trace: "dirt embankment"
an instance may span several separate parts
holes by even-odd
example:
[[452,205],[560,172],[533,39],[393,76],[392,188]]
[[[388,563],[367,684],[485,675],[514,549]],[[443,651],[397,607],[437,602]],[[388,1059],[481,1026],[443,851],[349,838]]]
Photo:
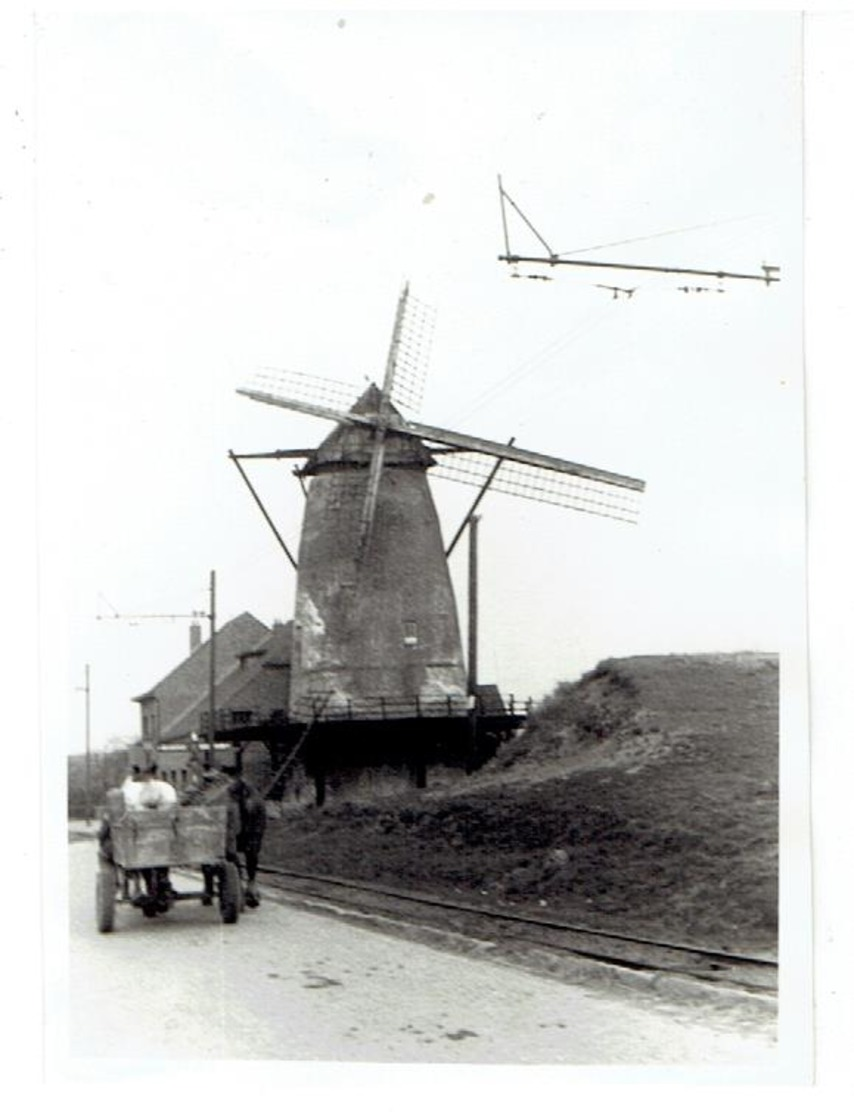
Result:
[[464,782],[435,783],[429,790],[371,802],[342,802],[296,811],[269,826],[265,857],[296,868],[361,878],[398,887],[409,886],[491,904],[535,909],[576,923],[741,951],[770,952],[776,946],[778,667],[775,655],[747,653],[633,658],[605,661],[577,683],[560,685],[517,738],[505,744],[491,763]]

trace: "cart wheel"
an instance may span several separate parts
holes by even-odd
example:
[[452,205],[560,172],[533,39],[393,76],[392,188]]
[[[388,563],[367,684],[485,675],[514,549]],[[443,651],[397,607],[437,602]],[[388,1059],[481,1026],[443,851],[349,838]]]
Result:
[[219,904],[222,921],[227,924],[233,924],[237,922],[239,913],[239,900],[240,884],[239,875],[236,865],[231,862],[226,862],[220,870],[219,885]]
[[113,931],[115,918],[116,878],[116,870],[113,864],[102,864],[98,871],[96,878],[96,900],[97,928],[100,933],[109,933]]

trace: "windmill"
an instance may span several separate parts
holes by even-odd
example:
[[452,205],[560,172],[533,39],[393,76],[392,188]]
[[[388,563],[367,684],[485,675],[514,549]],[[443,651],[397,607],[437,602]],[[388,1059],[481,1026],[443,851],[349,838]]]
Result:
[[[449,555],[487,489],[632,523],[645,484],[637,479],[460,432],[417,422],[402,415],[399,388],[410,296],[406,285],[399,298],[382,385],[371,383],[350,407],[311,397],[311,382],[269,383],[237,390],[250,399],[332,421],[334,427],[318,447],[230,456],[249,482],[238,461],[251,458],[303,458],[297,473],[307,494],[297,561],[282,545],[298,572],[288,719],[294,730],[313,723],[314,779],[322,781],[326,770],[350,759],[355,763],[406,758],[423,784],[426,764],[440,757],[437,748],[467,747],[483,733],[519,723],[503,706],[478,714],[476,679],[467,673],[448,563]],[[479,494],[446,551],[427,474],[480,487]]]

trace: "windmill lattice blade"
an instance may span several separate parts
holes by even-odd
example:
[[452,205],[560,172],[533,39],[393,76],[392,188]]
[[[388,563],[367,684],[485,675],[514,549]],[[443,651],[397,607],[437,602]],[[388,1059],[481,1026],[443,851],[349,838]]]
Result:
[[358,385],[282,368],[264,367],[253,374],[249,385],[244,392],[250,391],[287,398],[345,411],[349,410],[359,392]]
[[[567,473],[548,470],[538,466],[505,459],[493,478],[490,489],[515,496],[635,524],[639,515],[640,491],[621,487]],[[431,476],[480,487],[494,469],[495,457],[489,454],[468,452],[464,454],[449,453],[437,456],[437,463],[431,470]]]
[[481,453],[496,458],[570,475],[597,483],[602,483],[641,492],[646,488],[643,480],[518,447],[514,444],[507,444],[438,427],[415,422],[399,422],[391,420],[387,423],[389,428],[429,441],[473,453]]
[[317,405],[311,402],[285,397],[259,390],[253,390],[239,387],[236,392],[241,395],[262,403],[331,420],[337,423],[344,422],[366,425],[371,427],[375,427],[375,421],[328,406]]
[[394,378],[391,399],[395,405],[412,413],[420,412],[435,322],[435,309],[415,298],[409,293],[407,297],[395,357]]

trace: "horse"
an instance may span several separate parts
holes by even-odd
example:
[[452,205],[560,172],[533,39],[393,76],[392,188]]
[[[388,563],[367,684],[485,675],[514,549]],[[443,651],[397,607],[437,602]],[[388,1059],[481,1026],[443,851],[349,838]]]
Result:
[[[211,804],[222,801],[227,805],[226,859],[235,862],[240,873],[245,904],[250,908],[259,907],[260,899],[257,883],[257,869],[266,826],[266,803],[261,793],[245,780],[239,773],[223,770],[222,773],[208,773],[198,792],[194,793],[192,803]],[[203,870],[207,903],[213,897],[213,870],[206,866]]]
[[266,827],[267,814],[265,800],[259,791],[239,776],[228,787],[230,818],[233,813],[237,821],[235,836],[235,849],[239,865],[245,866],[245,887],[244,892],[246,907],[257,908],[261,900],[257,884],[257,870]]

